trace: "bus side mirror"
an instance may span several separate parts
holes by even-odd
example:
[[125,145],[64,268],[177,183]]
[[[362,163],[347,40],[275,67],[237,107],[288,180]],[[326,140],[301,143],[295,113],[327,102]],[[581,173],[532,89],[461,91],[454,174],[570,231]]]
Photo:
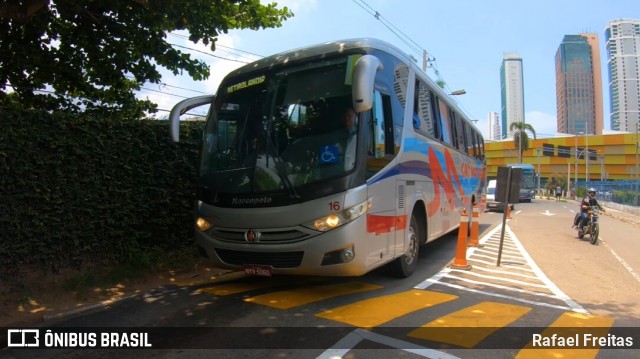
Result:
[[354,111],[358,113],[371,109],[373,102],[373,89],[376,72],[383,69],[383,66],[381,62],[376,56],[370,55],[364,55],[357,60],[353,73],[352,89],[353,105]]
[[209,104],[212,104],[214,99],[215,99],[215,95],[206,95],[191,98],[181,101],[174,106],[171,111],[169,116],[170,126],[170,137],[173,142],[179,142],[179,132],[180,116],[193,108]]

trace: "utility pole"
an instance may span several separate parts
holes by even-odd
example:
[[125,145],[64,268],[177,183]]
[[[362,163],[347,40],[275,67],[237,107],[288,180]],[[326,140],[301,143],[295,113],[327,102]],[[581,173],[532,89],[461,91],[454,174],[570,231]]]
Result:
[[585,139],[585,185],[588,189],[589,187],[589,170],[590,154],[588,148],[588,143],[589,129],[588,122],[586,122]]
[[426,74],[427,71],[428,65],[428,59],[426,50],[423,50],[423,70]]
[[578,175],[578,163],[577,140],[577,131],[574,138],[575,145],[574,158],[574,174],[575,178],[574,185],[574,200],[577,200],[577,193],[578,185],[577,187]]
[[570,187],[571,173],[570,169],[571,165],[569,160],[567,163],[567,174],[568,172],[567,179],[567,187],[566,198],[569,199],[571,186]]
[[634,183],[633,182],[634,189],[636,196],[636,206],[640,206],[640,194],[638,194],[638,181],[640,181],[638,167],[638,147],[640,147],[640,137],[638,136],[640,133],[640,128],[638,127],[639,123],[637,121],[636,123],[636,179]]
[[537,148],[537,154],[538,166],[537,171],[538,175],[537,182],[537,193],[539,196],[540,192],[540,179],[541,175],[540,164],[540,153],[541,149],[539,148]]

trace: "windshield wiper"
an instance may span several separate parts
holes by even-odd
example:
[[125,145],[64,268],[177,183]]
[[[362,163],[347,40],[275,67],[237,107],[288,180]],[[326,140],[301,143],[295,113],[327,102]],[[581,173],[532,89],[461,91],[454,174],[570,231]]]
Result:
[[[266,140],[267,154],[271,154],[275,165],[276,174],[278,175],[282,182],[285,189],[288,193],[291,198],[299,200],[300,196],[291,182],[288,177],[288,173],[286,169],[286,165],[279,156],[271,138],[271,133],[270,129],[267,133]],[[268,156],[267,161],[268,163]]]
[[288,177],[286,166],[283,162],[279,155],[277,154],[277,150],[273,144],[270,133],[268,133],[266,142],[267,146],[267,153],[271,153],[275,165],[276,173],[280,178],[286,191],[288,192],[290,197],[295,199],[299,199],[300,197],[295,188],[292,184]]

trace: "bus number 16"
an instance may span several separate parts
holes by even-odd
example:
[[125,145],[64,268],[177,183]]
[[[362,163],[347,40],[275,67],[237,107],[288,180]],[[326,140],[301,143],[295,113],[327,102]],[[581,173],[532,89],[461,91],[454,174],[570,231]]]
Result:
[[340,202],[336,201],[329,203],[330,209],[333,211],[339,211],[341,209]]

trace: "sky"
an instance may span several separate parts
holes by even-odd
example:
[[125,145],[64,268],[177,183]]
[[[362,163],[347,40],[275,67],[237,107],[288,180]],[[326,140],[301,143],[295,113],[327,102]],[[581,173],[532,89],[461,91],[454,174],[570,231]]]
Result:
[[[422,48],[435,60],[426,72],[433,80],[444,79],[448,91],[465,90],[467,94],[455,96],[455,100],[488,139],[488,112],[501,112],[500,69],[504,53],[517,52],[523,59],[525,122],[533,126],[539,138],[550,137],[556,134],[555,56],[565,34],[598,33],[602,66],[604,117],[604,130],[610,129],[607,57],[604,31],[609,21],[623,18],[640,19],[640,6],[636,0],[552,0],[525,1],[487,0],[483,1],[465,0],[277,0],[278,7],[286,6],[295,14],[278,28],[256,30],[232,30],[218,38],[218,46],[213,54],[205,45],[192,43],[184,38],[185,33],[170,34],[167,39],[171,43],[192,48],[198,51],[181,49],[211,65],[211,75],[206,81],[193,81],[186,75],[178,77],[164,70],[162,82],[167,85],[146,84],[137,96],[157,102],[159,109],[168,110],[183,98],[215,93],[224,75],[248,62],[283,51],[329,41],[356,38],[375,38],[389,42],[422,62]],[[166,116],[168,112],[160,111],[157,116]],[[378,20],[373,15],[376,11],[380,15]],[[275,1],[261,0],[263,4]]]

